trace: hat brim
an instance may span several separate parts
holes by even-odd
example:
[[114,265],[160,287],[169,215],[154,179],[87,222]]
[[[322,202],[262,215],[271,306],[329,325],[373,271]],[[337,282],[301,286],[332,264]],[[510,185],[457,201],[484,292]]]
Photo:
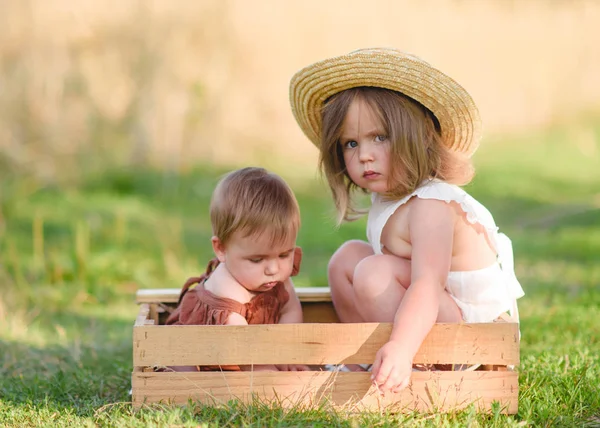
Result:
[[381,87],[400,92],[419,102],[430,110],[440,123],[442,141],[452,150],[470,156],[476,151],[481,138],[481,122],[479,112],[473,100],[463,87],[448,76],[417,57],[392,49],[365,49],[318,62],[302,69],[293,76],[290,83],[290,100],[293,113],[300,127],[307,137],[319,148],[321,141],[321,125],[323,104],[329,97],[344,90],[361,86]]

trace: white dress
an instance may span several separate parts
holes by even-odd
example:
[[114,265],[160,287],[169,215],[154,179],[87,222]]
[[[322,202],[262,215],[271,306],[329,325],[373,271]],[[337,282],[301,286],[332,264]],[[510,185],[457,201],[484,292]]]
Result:
[[381,234],[386,223],[398,208],[414,197],[441,200],[447,202],[456,201],[466,214],[467,219],[471,224],[480,223],[485,229],[492,244],[497,252],[497,262],[485,268],[472,271],[449,271],[446,289],[461,310],[465,322],[491,322],[501,314],[509,311],[515,321],[519,321],[517,304],[516,300],[525,294],[515,275],[511,240],[504,234],[499,232],[491,213],[480,203],[459,187],[435,179],[426,181],[411,194],[398,201],[384,201],[380,194],[372,193],[372,205],[369,211],[367,226],[367,236],[375,254],[382,254]]

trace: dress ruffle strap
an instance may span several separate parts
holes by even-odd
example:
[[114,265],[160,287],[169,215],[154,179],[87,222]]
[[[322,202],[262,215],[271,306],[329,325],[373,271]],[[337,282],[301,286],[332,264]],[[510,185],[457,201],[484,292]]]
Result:
[[508,294],[512,301],[510,312],[511,317],[517,322],[519,322],[519,317],[517,299],[521,297],[525,294],[516,276],[514,268],[514,260],[512,244],[511,240],[503,233],[497,233],[496,238],[496,243],[498,251],[498,260],[503,272],[507,278],[506,282],[508,290]]

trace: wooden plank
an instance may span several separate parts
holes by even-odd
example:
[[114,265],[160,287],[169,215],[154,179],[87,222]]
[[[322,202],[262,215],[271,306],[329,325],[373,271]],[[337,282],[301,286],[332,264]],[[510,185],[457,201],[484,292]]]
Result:
[[149,304],[141,304],[139,308],[138,315],[135,320],[134,327],[137,327],[144,326],[149,316],[150,310]]
[[[173,288],[166,288],[162,289],[141,289],[136,292],[136,303],[177,303],[181,289]],[[330,292],[328,287],[297,287],[295,290],[302,302],[331,302]]]
[[416,410],[422,412],[448,412],[461,409],[472,403],[480,410],[490,410],[493,401],[499,402],[505,413],[514,414],[518,411],[518,372],[413,372],[410,386],[399,393],[388,393],[383,397],[370,381],[370,373],[337,373],[321,371],[317,372],[222,372],[152,373],[136,372],[132,374],[133,404],[138,408],[145,403],[156,403],[187,404],[189,398],[211,405],[227,402],[232,399],[239,399],[247,403],[256,398],[271,403],[276,402],[284,407],[301,406],[316,406],[324,399],[336,407],[351,410],[383,410],[399,412]]
[[[317,324],[303,324],[254,325],[246,326],[135,326],[133,334],[133,366],[153,366],[263,364],[279,364],[294,363],[303,364],[372,363],[376,352],[389,338],[392,327],[391,323]],[[518,323],[484,323],[480,324],[435,324],[414,359],[414,363],[434,363],[445,364],[452,363],[514,365],[519,365],[519,344]]]
[[149,311],[148,318],[152,320],[154,325],[159,325],[159,323],[158,304],[154,303],[150,303],[152,304],[149,304]]
[[171,288],[163,288],[161,289],[139,289],[136,294],[136,301],[138,304],[143,303],[177,303],[181,289]]
[[329,287],[296,287],[295,290],[301,302],[331,302],[331,295]]

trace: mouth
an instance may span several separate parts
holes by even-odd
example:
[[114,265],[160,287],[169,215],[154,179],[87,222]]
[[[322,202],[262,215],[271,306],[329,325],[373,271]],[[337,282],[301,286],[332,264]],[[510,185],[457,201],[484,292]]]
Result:
[[376,178],[380,176],[380,174],[374,171],[368,170],[363,173],[363,178],[368,179],[372,179]]
[[274,281],[266,283],[261,287],[269,289],[275,287],[277,285],[277,281]]

